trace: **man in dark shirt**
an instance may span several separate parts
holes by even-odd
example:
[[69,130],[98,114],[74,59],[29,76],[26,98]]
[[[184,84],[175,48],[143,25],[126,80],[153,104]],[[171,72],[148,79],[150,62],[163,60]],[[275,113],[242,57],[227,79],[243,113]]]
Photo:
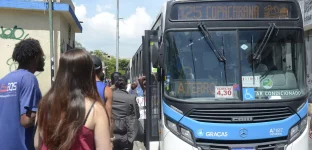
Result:
[[112,91],[115,91],[116,90],[115,83],[116,82],[118,77],[122,75],[118,72],[115,72],[111,74],[111,85],[112,83],[111,87]]
[[115,138],[114,145],[114,150],[129,150],[133,148],[133,143],[138,134],[139,130],[139,123],[138,119],[140,118],[139,109],[138,105],[136,101],[136,96],[134,95],[129,95],[127,91],[126,92],[127,80],[124,76],[119,76],[116,80],[115,84],[116,88],[116,89],[113,93],[113,112],[112,110],[114,121],[114,135],[116,139]]

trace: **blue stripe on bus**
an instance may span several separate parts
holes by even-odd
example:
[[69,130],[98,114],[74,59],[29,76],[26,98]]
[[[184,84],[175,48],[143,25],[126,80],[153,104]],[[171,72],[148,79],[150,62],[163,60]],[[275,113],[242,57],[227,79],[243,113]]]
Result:
[[[295,114],[285,119],[277,121],[257,123],[241,124],[212,123],[199,122],[190,118],[185,116],[182,119],[182,114],[179,113],[171,108],[165,103],[163,101],[163,109],[164,113],[172,119],[178,122],[184,126],[192,130],[195,138],[205,139],[222,140],[250,140],[263,139],[281,137],[288,136],[288,133],[291,127],[297,123],[300,119],[298,115]],[[299,116],[303,116],[307,113],[307,109],[306,105],[297,113],[301,115]],[[245,132],[247,134],[242,136],[241,132]]]
[[299,116],[302,118],[306,116],[307,116],[308,110],[308,100],[303,107],[304,108],[300,108],[302,109],[298,111]]
[[163,103],[163,108],[164,114],[165,114],[175,121],[178,122],[183,116],[183,115],[179,113],[171,108],[170,109],[170,105],[169,107],[168,105],[163,102],[165,101],[161,102]]

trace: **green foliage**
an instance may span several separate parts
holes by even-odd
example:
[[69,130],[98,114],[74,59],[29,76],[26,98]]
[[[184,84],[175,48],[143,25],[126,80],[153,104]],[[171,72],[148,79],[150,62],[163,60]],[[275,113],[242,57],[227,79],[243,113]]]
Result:
[[79,48],[85,50],[86,50],[82,45],[82,44],[77,41],[75,41],[75,48]]
[[[104,52],[100,50],[92,50],[94,51],[90,51],[91,56],[92,55],[95,55],[99,57],[104,63],[104,67],[106,75],[106,77],[110,78],[110,76],[114,71],[115,73],[116,67],[116,58],[112,56],[109,56],[108,53]],[[119,59],[119,72],[124,75],[125,75],[127,67],[130,61],[131,60],[123,59]],[[82,44],[76,41],[75,42],[75,46],[76,48],[80,48],[85,50],[85,49],[82,45]]]
[[93,55],[97,56],[98,57],[103,61],[104,59],[104,55],[102,51],[100,50],[93,50],[95,51],[90,51],[90,54]]
[[125,59],[119,59],[119,69],[120,71],[119,72],[124,75],[126,75],[126,73],[127,67],[130,61],[131,60]]
[[112,57],[109,59],[105,59],[104,63],[105,61],[106,71],[106,75],[109,79],[110,77],[110,76],[114,71],[115,73],[116,67],[116,61],[115,57],[110,56]]
[[[110,78],[110,76],[114,71],[115,73],[116,67],[116,58],[112,56],[111,55],[109,59],[108,56],[110,56],[106,53],[100,50],[93,50],[95,51],[90,51],[90,54],[98,56],[102,61],[104,61],[106,77]],[[119,72],[124,75],[125,75],[127,67],[130,61],[131,60],[125,59],[119,59]]]

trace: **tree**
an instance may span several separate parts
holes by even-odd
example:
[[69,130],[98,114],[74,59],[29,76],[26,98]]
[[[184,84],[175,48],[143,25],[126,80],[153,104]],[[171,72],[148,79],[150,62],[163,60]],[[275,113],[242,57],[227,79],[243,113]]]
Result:
[[[108,76],[114,72],[116,71],[116,58],[111,56],[111,58],[110,59],[106,58],[104,59],[105,65],[107,68],[107,72],[106,72]],[[123,75],[127,74],[126,73],[127,67],[130,61],[131,60],[125,59],[119,59],[119,72]]]
[[108,59],[107,57],[105,60],[104,60],[106,68],[106,75],[109,79],[110,77],[110,76],[114,71],[115,73],[116,67],[116,61],[115,57],[112,57]]
[[77,41],[75,41],[75,48],[79,48],[85,50],[86,50],[82,45],[82,44]]
[[126,59],[119,59],[119,69],[120,71],[119,72],[124,75],[126,74],[126,71],[129,64],[130,60]]
[[[100,50],[93,50],[95,51],[90,51],[90,54],[93,55],[97,56],[103,61],[105,66],[104,67],[107,79],[108,78],[110,78],[110,75],[114,72],[116,71],[116,58],[112,56],[109,57],[111,58],[108,58],[109,54]],[[127,67],[130,61],[131,60],[125,59],[119,59],[119,72],[123,75],[127,74],[126,73]]]
[[104,52],[103,52],[100,50],[93,50],[95,51],[90,51],[90,54],[93,55],[97,56],[98,57],[103,61],[104,61],[105,55],[104,57]]

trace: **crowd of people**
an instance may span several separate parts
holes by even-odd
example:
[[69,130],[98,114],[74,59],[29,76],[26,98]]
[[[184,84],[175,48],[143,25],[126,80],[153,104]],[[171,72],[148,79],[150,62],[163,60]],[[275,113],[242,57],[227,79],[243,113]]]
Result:
[[140,116],[138,105],[136,101],[136,89],[138,85],[145,91],[145,78],[138,79],[138,83],[128,84],[127,78],[118,72],[114,72],[111,76],[111,86],[107,85],[107,81],[104,77],[102,63],[101,59],[95,56],[90,55],[87,51],[80,49],[75,49],[69,50],[62,54],[59,61],[59,67],[54,81],[51,87],[46,94],[42,96],[37,78],[33,73],[44,71],[44,53],[38,40],[30,38],[21,41],[17,43],[13,51],[12,57],[19,65],[17,70],[9,73],[0,80],[0,141],[1,149],[12,150],[70,150],[92,150],[96,149],[101,150],[129,150],[133,149],[133,143],[142,132],[139,127],[140,123],[138,120]]
[[[106,84],[103,74],[102,62],[98,57],[90,55],[87,51],[80,49],[75,49],[69,50],[62,54],[60,60],[55,80],[51,87],[46,94],[42,96],[37,78],[33,73],[44,71],[44,53],[38,40],[29,38],[21,41],[17,43],[13,51],[12,57],[19,65],[17,70],[9,73],[0,80],[0,141],[1,149],[10,150],[74,150],[129,150],[133,149],[133,142],[139,138],[141,133],[139,120],[140,116],[138,105],[136,101],[136,89],[139,85],[145,94],[145,77],[138,80],[138,83],[128,84],[126,77],[115,71],[111,76],[111,86]],[[310,128],[310,137],[312,137],[312,131]]]

